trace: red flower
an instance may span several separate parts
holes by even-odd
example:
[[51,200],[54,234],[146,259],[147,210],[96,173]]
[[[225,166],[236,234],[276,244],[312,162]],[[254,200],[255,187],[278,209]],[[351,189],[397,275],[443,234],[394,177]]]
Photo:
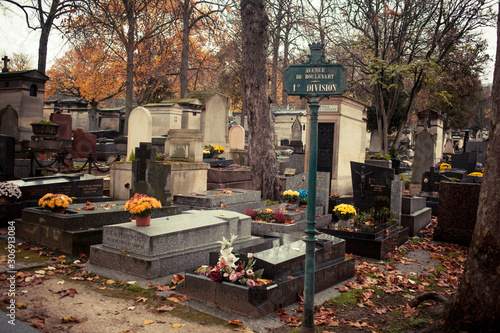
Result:
[[241,263],[239,266],[238,265],[236,269],[239,273],[240,272],[243,270],[243,267]]
[[218,282],[222,280],[222,278],[219,273],[218,271],[211,271],[210,274],[210,279],[215,282]]

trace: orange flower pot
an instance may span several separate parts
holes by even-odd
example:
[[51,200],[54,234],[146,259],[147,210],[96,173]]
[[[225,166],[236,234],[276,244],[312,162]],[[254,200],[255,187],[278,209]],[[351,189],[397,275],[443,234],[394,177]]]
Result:
[[151,217],[150,215],[144,217],[138,216],[136,214],[135,219],[137,227],[138,226],[148,226],[150,225]]

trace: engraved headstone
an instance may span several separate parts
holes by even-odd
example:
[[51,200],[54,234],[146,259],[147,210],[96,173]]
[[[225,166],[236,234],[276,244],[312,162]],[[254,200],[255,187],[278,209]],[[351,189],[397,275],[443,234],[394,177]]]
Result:
[[399,177],[396,177],[394,169],[381,167],[368,164],[359,163],[351,161],[351,169],[354,203],[354,207],[363,211],[368,211],[373,207],[378,209],[386,207],[395,212],[399,218],[401,212],[402,182]]

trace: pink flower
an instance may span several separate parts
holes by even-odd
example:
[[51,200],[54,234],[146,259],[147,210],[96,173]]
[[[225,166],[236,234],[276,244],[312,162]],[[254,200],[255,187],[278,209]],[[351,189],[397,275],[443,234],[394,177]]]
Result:
[[254,274],[252,269],[250,269],[246,271],[246,273],[248,276],[252,276]]
[[237,274],[233,273],[235,274],[231,274],[229,278],[229,279],[231,282],[235,282],[238,278]]
[[251,279],[248,279],[246,283],[247,287],[251,287],[250,288],[255,286],[255,281]]
[[238,272],[236,274],[239,280],[240,279],[243,277],[242,273]]

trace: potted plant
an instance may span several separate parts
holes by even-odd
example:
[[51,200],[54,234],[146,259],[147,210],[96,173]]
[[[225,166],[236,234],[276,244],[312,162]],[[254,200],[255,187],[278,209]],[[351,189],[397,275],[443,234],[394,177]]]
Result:
[[52,121],[43,119],[42,119],[35,123],[31,123],[33,133],[36,135],[44,135],[53,136],[57,135],[58,129],[60,125],[52,123]]
[[20,198],[22,194],[20,188],[17,184],[6,182],[1,182],[0,185],[0,203],[12,203],[19,199]]
[[48,193],[39,199],[38,205],[51,212],[59,213],[64,214],[68,206],[72,203],[72,199],[66,195],[62,194],[56,194]]
[[333,210],[333,212],[338,218],[339,219],[338,224],[340,226],[349,226],[350,222],[350,219],[357,215],[354,206],[347,204],[340,204],[336,206],[335,206]]
[[161,203],[156,199],[143,194],[137,193],[125,203],[124,208],[126,210],[131,214],[135,216],[135,221],[137,226],[150,226],[151,215],[154,209],[162,207]]
[[211,158],[215,156],[222,153],[226,150],[223,147],[216,145],[209,144],[211,145],[206,145],[204,146],[203,155],[204,158]]
[[283,202],[287,202],[293,204],[297,203],[297,202],[299,199],[300,194],[298,191],[288,190],[286,191],[284,191],[283,194],[282,198]]

